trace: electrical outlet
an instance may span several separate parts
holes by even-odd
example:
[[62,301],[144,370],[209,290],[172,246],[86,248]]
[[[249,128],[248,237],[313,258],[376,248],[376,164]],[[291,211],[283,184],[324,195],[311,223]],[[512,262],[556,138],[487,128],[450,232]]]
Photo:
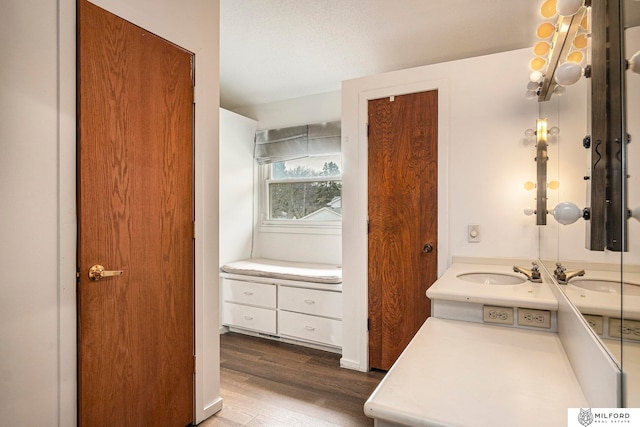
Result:
[[514,309],[511,307],[485,306],[483,306],[483,320],[485,323],[489,323],[506,324],[513,325],[514,321],[513,312],[514,314]]
[[603,316],[586,314],[583,314],[583,316],[589,325],[595,332],[595,333],[599,335],[603,335],[604,327],[604,321]]
[[549,329],[551,326],[551,312],[546,310],[539,310],[523,308],[518,308],[518,325],[523,326],[535,327],[540,328],[545,328]]
[[468,242],[473,243],[480,242],[480,225],[478,224],[471,224],[469,225],[468,226]]
[[622,322],[620,318],[609,318],[609,337],[622,338],[632,340],[640,341],[640,321],[636,320],[630,320],[626,319],[622,320]]

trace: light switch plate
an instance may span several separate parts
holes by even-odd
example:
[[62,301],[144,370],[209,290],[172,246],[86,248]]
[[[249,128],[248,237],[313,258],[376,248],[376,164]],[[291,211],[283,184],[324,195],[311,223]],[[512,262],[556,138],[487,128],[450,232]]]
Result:
[[468,225],[468,242],[473,243],[481,242],[480,241],[480,225],[478,224],[472,224]]

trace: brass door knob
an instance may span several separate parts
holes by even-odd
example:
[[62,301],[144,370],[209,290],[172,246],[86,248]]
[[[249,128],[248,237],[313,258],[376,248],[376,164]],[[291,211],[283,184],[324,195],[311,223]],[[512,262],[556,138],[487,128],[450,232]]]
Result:
[[106,270],[102,265],[96,265],[91,266],[89,270],[88,275],[91,281],[98,281],[105,277],[118,276],[123,274],[123,270],[116,270],[110,271]]

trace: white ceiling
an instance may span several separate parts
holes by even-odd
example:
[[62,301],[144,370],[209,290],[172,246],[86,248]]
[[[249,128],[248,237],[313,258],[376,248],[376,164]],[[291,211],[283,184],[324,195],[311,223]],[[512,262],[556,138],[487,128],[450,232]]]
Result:
[[533,46],[535,29],[542,19],[538,13],[542,0],[495,0],[487,1],[455,0],[220,0],[220,75],[221,107],[231,109],[242,106],[262,104],[309,95],[340,90],[340,81],[379,73]]

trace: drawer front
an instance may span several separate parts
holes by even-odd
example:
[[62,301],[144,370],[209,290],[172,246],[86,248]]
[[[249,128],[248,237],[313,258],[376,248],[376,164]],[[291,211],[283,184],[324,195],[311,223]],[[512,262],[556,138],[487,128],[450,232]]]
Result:
[[276,314],[275,310],[247,306],[225,302],[223,305],[223,324],[271,334],[276,334]]
[[300,288],[280,286],[278,297],[278,307],[279,309],[340,319],[342,318],[342,294],[337,292]]
[[232,302],[251,305],[268,308],[276,308],[276,285],[240,281],[226,278],[222,278],[222,290],[223,300],[227,302]]
[[342,347],[342,322],[339,320],[329,319],[291,312],[279,311],[278,316],[279,335],[302,339],[338,347]]

